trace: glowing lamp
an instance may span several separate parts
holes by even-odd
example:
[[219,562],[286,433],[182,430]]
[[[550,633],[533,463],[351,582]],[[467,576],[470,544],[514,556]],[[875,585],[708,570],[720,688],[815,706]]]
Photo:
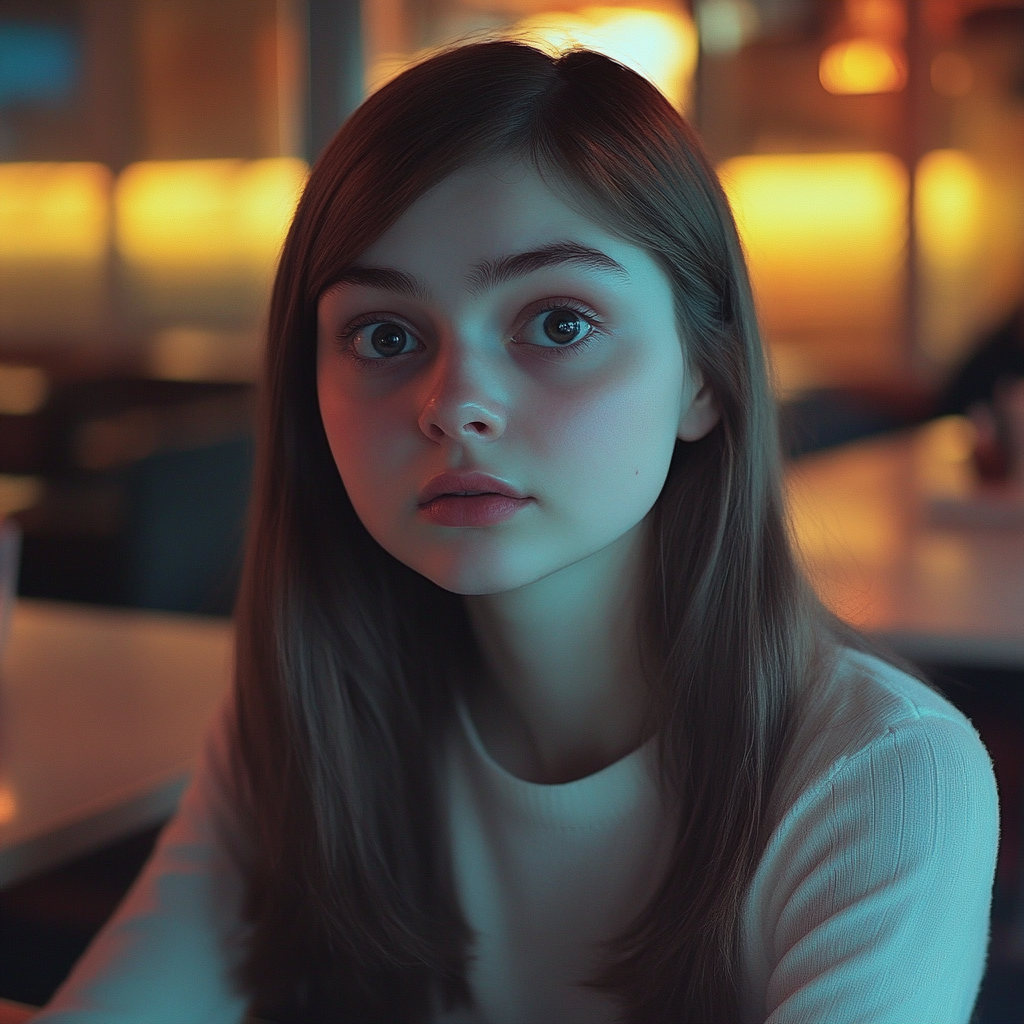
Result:
[[23,336],[39,335],[90,336],[102,329],[106,314],[107,290],[107,256],[109,249],[111,172],[103,165],[91,163],[0,163],[0,332]]
[[902,163],[887,153],[840,153],[748,156],[728,160],[718,170],[735,213],[762,319],[770,333],[809,332],[839,329],[853,331],[887,329],[898,312],[906,230],[908,176]]
[[917,165],[914,211],[920,257],[922,352],[937,366],[948,367],[957,360],[984,322],[986,286],[997,263],[991,259],[992,214],[986,197],[989,190],[982,168],[968,153],[955,150],[935,150],[924,155]]
[[859,38],[836,43],[826,49],[819,61],[819,78],[822,85],[828,92],[838,95],[858,95],[897,92],[905,87],[907,76],[906,62],[902,53],[896,46],[869,38]]
[[922,255],[927,264],[937,267],[956,267],[968,263],[975,253],[980,239],[980,227],[983,217],[983,184],[980,172],[975,162],[968,154],[954,150],[936,150],[926,154],[918,164],[915,197],[915,218]]
[[30,263],[86,263],[103,261],[109,240],[111,173],[104,165],[91,163],[0,163],[0,263],[11,265]]
[[292,159],[252,161],[224,160],[148,162],[131,165],[118,178],[115,195],[117,245],[122,257],[129,263],[156,276],[195,277],[208,273],[229,274],[253,266],[271,268],[278,254],[306,174],[306,164]]
[[234,217],[240,261],[259,267],[274,267],[309,171],[304,161],[298,159],[278,158],[252,161],[243,165],[236,179],[234,201]]
[[634,69],[656,85],[678,109],[687,107],[698,54],[698,43],[696,27],[687,12],[634,8],[596,6],[584,8],[576,12],[553,12],[529,16],[519,21],[514,28],[518,37],[561,52],[574,46],[584,46],[602,53]]

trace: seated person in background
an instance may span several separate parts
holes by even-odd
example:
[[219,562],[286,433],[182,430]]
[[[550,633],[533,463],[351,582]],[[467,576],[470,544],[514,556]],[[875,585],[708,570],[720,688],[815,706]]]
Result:
[[983,338],[978,347],[957,370],[936,400],[935,415],[964,414],[971,419],[977,429],[976,462],[982,479],[999,480],[1012,476],[1020,479],[1024,468],[1024,325],[1024,302],[999,327]]

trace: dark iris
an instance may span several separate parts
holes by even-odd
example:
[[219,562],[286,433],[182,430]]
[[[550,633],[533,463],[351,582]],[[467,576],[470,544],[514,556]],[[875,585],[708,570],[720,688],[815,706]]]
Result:
[[371,345],[376,352],[384,357],[398,354],[404,349],[406,341],[406,333],[404,329],[393,323],[384,323],[376,327],[371,336]]
[[555,310],[544,319],[544,330],[549,339],[558,344],[564,345],[574,341],[582,328],[580,317],[568,310]]

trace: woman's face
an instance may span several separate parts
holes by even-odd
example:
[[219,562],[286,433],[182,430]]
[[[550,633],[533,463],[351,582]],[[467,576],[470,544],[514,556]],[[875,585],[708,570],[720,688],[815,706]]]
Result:
[[637,530],[662,490],[677,435],[692,441],[710,430],[717,418],[710,396],[688,369],[677,330],[669,281],[651,257],[567,206],[535,171],[519,164],[487,163],[461,169],[418,200],[321,299],[318,310],[318,396],[326,434],[345,488],[366,530],[393,556],[447,590],[464,594],[491,594],[517,589],[589,557]]

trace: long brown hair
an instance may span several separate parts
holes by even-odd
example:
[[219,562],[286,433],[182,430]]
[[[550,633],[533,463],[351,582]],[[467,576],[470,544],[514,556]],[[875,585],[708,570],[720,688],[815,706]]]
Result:
[[613,60],[584,50],[554,58],[520,43],[500,40],[452,49],[408,70],[368,99],[345,124],[313,169],[286,242],[273,294],[251,523],[238,609],[236,778],[254,841],[245,868],[249,932],[238,978],[260,1016],[292,1021],[408,1021],[428,1019],[434,1007],[470,1002],[466,966],[473,940],[456,898],[439,783],[441,734],[452,710],[452,680],[473,670],[476,648],[461,601],[409,570],[380,548],[360,524],[336,471],[319,416],[315,379],[316,305],[321,293],[427,190],[470,161],[503,155],[528,160],[576,209],[650,252],[670,278],[688,358],[713,391],[722,419],[706,439],[678,446],[652,518],[647,591],[638,628],[651,689],[650,720],[658,723],[662,789],[680,821],[672,862],[653,899],[609,948],[606,966],[592,983],[617,997],[626,1021],[731,1021],[737,1017],[737,943],[742,898],[768,837],[771,799],[793,721],[796,695],[811,671],[816,608],[794,566],[784,523],[775,414],[742,253],[726,199],[693,131],[654,87]]

